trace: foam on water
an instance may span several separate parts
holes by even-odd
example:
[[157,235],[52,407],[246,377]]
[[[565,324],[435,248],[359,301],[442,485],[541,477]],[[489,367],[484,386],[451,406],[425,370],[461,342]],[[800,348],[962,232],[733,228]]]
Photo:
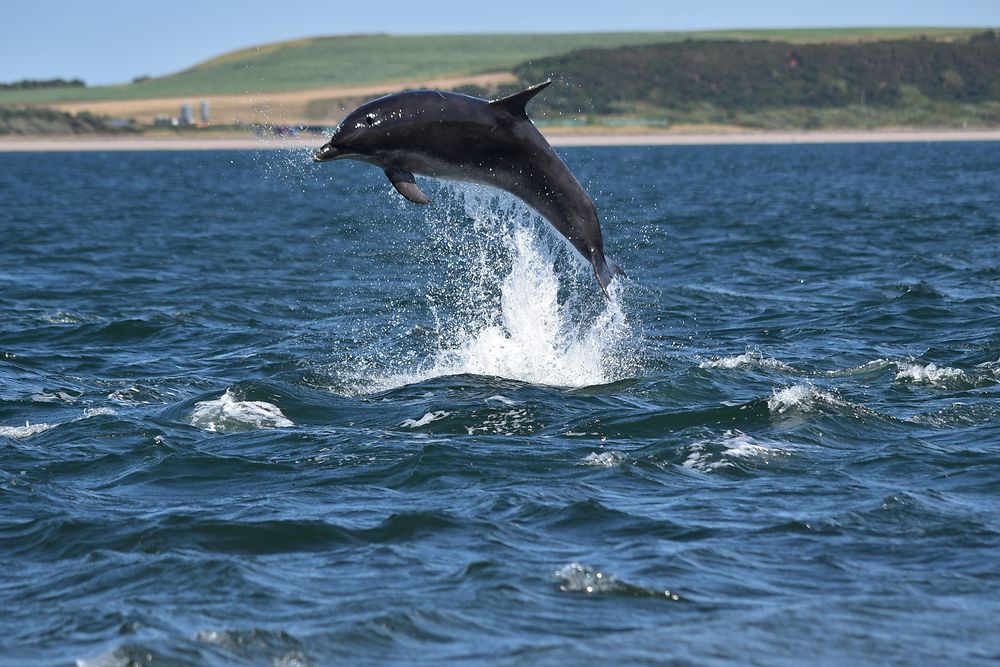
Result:
[[534,383],[570,386],[601,384],[611,380],[603,361],[604,351],[618,340],[618,335],[626,327],[620,307],[613,300],[594,322],[579,323],[572,320],[570,308],[558,300],[559,281],[552,262],[537,246],[538,239],[528,228],[515,229],[513,241],[514,265],[501,284],[500,312],[496,322],[487,324],[450,347],[439,349],[429,375],[468,373],[508,378]]
[[811,384],[797,384],[775,391],[767,401],[769,410],[775,414],[781,414],[794,410],[807,412],[813,409],[817,404],[824,403],[832,405],[843,405],[844,403],[830,392],[821,389]]
[[189,419],[190,424],[204,430],[215,432],[239,432],[257,429],[281,428],[294,426],[293,422],[286,418],[278,407],[268,402],[239,400],[228,390],[218,399],[196,403]]
[[633,333],[619,300],[620,286],[613,283],[610,300],[602,299],[589,267],[563,239],[555,237],[548,224],[513,197],[476,187],[454,186],[468,220],[464,228],[449,220],[439,221],[438,235],[448,235],[447,246],[461,244],[463,234],[470,247],[450,248],[455,256],[465,258],[453,270],[443,291],[452,302],[444,308],[431,296],[438,344],[429,358],[413,370],[389,376],[378,383],[377,389],[388,389],[447,375],[468,374],[499,377],[537,384],[576,387],[608,383],[627,375]]
[[757,367],[785,372],[797,372],[794,368],[776,359],[764,356],[760,351],[754,350],[737,356],[717,357],[700,362],[699,367],[703,369],[717,368],[724,369],[731,369],[749,367]]
[[603,451],[601,452],[592,452],[581,460],[577,465],[584,465],[609,468],[620,466],[628,462],[628,457],[624,454],[614,451]]
[[887,359],[879,358],[851,368],[826,371],[825,375],[832,378],[847,377],[868,373],[880,372],[884,369],[893,367],[893,362]]
[[897,362],[898,371],[894,379],[901,381],[907,381],[935,386],[943,386],[956,381],[960,382],[968,379],[963,371],[955,368],[945,367],[940,367],[933,363],[923,364],[915,362]]
[[[0,425],[0,437],[6,437],[14,439],[26,439],[60,426],[64,422],[48,423],[35,423],[25,422],[25,426],[10,426]],[[115,410],[107,407],[99,407],[95,408],[86,408],[82,415],[71,420],[71,422],[77,422],[97,416],[117,414]]]
[[444,418],[450,415],[452,413],[445,411],[427,412],[424,416],[418,419],[405,419],[399,426],[406,428],[418,428],[429,424],[433,422]]
[[685,467],[707,473],[737,465],[735,460],[749,460],[756,459],[766,463],[771,459],[778,456],[787,456],[791,453],[783,448],[768,446],[763,442],[737,430],[731,430],[724,433],[720,441],[702,441],[691,444],[687,458],[681,463]]
[[51,429],[59,424],[39,423],[33,424],[26,422],[24,426],[0,426],[0,437],[5,437],[15,439],[25,439]]
[[535,432],[540,426],[530,409],[526,407],[516,407],[508,409],[492,412],[486,416],[480,424],[475,426],[467,426],[466,430],[469,435],[482,434],[498,434],[505,435],[526,434]]

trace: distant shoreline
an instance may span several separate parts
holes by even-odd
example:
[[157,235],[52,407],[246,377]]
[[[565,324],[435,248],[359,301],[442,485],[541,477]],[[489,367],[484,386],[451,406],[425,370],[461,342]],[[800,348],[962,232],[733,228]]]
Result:
[[[764,131],[670,132],[614,132],[608,131],[578,132],[552,131],[542,129],[553,146],[656,146],[857,143],[952,142],[1000,141],[1000,129],[978,130],[948,130],[926,129],[792,131]],[[0,137],[0,152],[170,151],[193,150],[304,150],[319,147],[326,139],[322,136],[298,137],[294,138],[237,136],[225,137],[130,137],[105,136],[88,137],[75,136],[71,137]]]

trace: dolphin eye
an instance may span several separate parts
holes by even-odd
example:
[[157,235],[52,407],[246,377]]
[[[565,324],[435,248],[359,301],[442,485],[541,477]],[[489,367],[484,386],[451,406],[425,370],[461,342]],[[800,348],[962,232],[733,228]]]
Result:
[[374,113],[370,113],[366,115],[365,119],[368,125],[370,126],[375,124],[376,117]]

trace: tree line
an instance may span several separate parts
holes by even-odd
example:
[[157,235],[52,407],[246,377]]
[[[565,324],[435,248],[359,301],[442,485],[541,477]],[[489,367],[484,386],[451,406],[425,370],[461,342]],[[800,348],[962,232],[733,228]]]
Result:
[[[927,100],[964,103],[1000,101],[1000,38],[991,30],[961,42],[942,42],[925,39],[888,40],[872,42],[799,44],[764,41],[689,41],[607,49],[584,50],[521,64],[514,71],[523,86],[552,77],[560,84],[551,87],[531,105],[538,112],[575,115],[588,114],[624,114],[647,110],[692,110],[701,106],[747,112],[786,107],[902,106],[912,101],[915,94]],[[469,87],[461,92],[502,95],[515,87],[495,92]]]
[[71,79],[54,78],[54,79],[37,80],[33,79],[25,79],[9,83],[0,82],[0,90],[20,90],[50,88],[81,87],[86,87],[85,81],[77,78]]

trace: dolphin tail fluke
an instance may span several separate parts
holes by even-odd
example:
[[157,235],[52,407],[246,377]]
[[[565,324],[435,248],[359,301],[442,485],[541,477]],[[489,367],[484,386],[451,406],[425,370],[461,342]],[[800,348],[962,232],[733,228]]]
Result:
[[600,286],[606,297],[610,298],[608,287],[613,279],[617,276],[627,277],[624,270],[615,262],[602,256],[598,258],[595,255],[592,259],[594,271]]

